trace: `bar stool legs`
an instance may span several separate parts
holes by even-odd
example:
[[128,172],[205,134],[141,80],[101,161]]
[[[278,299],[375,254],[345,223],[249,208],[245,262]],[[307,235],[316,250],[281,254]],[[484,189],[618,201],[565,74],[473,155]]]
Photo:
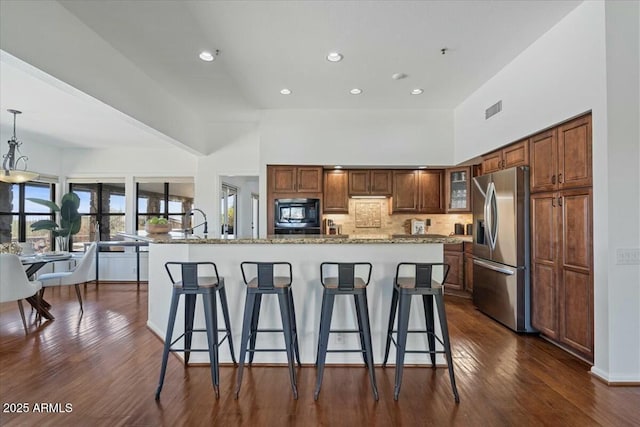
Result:
[[155,400],[159,400],[164,381],[168,359],[169,354],[172,342],[173,333],[179,299],[179,294],[174,292],[172,295],[169,318],[167,328],[164,345],[159,383],[155,395]]
[[228,342],[230,354],[234,367],[237,363],[235,356],[232,336],[230,319],[227,300],[225,287],[223,286],[218,289],[223,316],[225,324],[226,338]]
[[[369,262],[323,262],[320,266],[320,279],[323,289],[319,336],[316,359],[317,375],[314,399],[318,399],[322,384],[327,352],[360,352],[363,357],[364,363],[368,370],[374,399],[379,400],[373,360],[373,350],[367,300],[366,289],[370,281],[372,266]],[[357,329],[341,330],[331,330],[331,324],[335,298],[336,295],[353,296],[355,306]],[[333,332],[357,333],[361,349],[328,350],[329,335]]]
[[[391,306],[383,367],[386,367],[393,333],[397,332],[396,341],[396,364],[394,394],[394,400],[398,400],[402,382],[404,362],[408,332],[427,332],[429,349],[424,353],[429,353],[432,367],[435,367],[436,353],[444,353],[446,358],[450,380],[455,402],[460,401],[455,380],[454,370],[442,288],[427,288],[429,293],[424,294],[426,288],[400,289],[394,287]],[[422,295],[426,321],[426,331],[410,331],[408,327],[412,295]],[[441,328],[442,340],[437,338],[434,328],[433,301],[434,297]],[[444,350],[436,351],[436,339],[443,345]],[[393,330],[394,321],[396,316],[396,309],[398,313],[397,331]]]
[[[211,378],[216,397],[219,398],[219,347],[221,343],[218,339],[219,332],[224,331],[225,335],[222,341],[229,339],[229,348],[232,360],[235,361],[226,294],[224,286],[224,278],[219,277],[215,264],[210,262],[167,262],[165,266],[172,284],[173,288],[162,358],[160,377],[154,398],[158,400],[163,387],[168,360],[169,352],[184,352],[185,365],[188,365],[192,351],[204,351],[209,353]],[[184,295],[184,333],[174,340],[173,335],[179,302],[181,295]],[[194,321],[197,295],[202,295],[205,321],[205,329],[194,329]],[[206,332],[207,340],[207,349],[192,349],[193,332]],[[219,292],[225,325],[226,329],[218,330],[217,307],[217,292]],[[215,276],[198,276],[198,267],[208,265],[214,272]],[[180,266],[182,280],[178,281],[174,280],[171,270],[176,268]],[[174,344],[184,337],[184,348],[173,348]]]
[[[373,394],[376,401],[378,400],[378,392],[376,382],[373,360],[373,353],[367,302],[366,295],[363,288],[361,292],[355,293],[354,298],[358,327],[358,331],[351,331],[358,333],[361,346],[361,351],[365,365],[368,369]],[[332,351],[328,349],[328,341],[331,330],[331,323],[335,297],[339,293],[335,293],[334,290],[325,290],[323,296],[320,326],[320,333],[316,365],[318,369],[314,399],[317,400],[321,389],[326,358],[326,353]]]
[[[181,338],[180,337],[172,342],[173,333],[179,301],[180,293],[175,291],[173,292],[169,318],[163,352],[161,370],[159,382],[154,398],[158,401],[162,390],[165,376],[169,353],[172,351],[179,351],[183,350],[185,355],[185,364],[188,364],[189,359],[192,348],[191,348],[193,328],[193,320],[195,308],[196,294],[185,294],[185,333],[184,333],[185,345],[184,349],[171,349],[172,345]],[[217,308],[215,291],[202,294],[205,314],[205,331],[207,335],[208,349],[210,359],[212,384],[215,392],[216,398],[219,398],[219,364],[218,341],[218,329],[216,312]]]
[[[259,313],[261,302],[262,293],[256,288],[248,288],[245,303],[242,334],[235,395],[236,400],[238,398],[242,383],[244,366],[246,358],[246,353],[249,352],[249,365],[252,364],[254,355],[257,350],[255,347],[257,333],[262,331],[258,327]],[[295,317],[292,294],[290,288],[279,288],[272,292],[277,294],[283,328],[282,330],[284,337],[285,345],[292,391],[294,399],[298,399],[297,381],[294,363],[296,360],[300,367],[300,362],[297,335],[297,330],[295,324]],[[276,332],[276,330],[265,330],[262,332]]]

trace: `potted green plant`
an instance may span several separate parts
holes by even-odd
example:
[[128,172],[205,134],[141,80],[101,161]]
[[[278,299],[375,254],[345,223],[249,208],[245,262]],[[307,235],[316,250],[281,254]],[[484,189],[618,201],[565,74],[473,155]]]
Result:
[[59,212],[60,223],[50,220],[40,220],[35,222],[31,225],[32,231],[46,230],[50,230],[56,239],[58,249],[62,251],[69,251],[69,242],[70,236],[77,234],[80,230],[81,226],[81,216],[78,211],[80,203],[80,197],[76,194],[71,192],[63,195],[60,206],[49,200],[34,198],[27,198],[26,200],[49,207],[57,216]]

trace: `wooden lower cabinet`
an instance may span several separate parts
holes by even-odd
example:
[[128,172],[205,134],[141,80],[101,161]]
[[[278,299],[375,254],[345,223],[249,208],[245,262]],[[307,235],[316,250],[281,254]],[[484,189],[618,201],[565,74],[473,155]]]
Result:
[[464,264],[464,290],[471,294],[473,293],[473,252],[472,250],[473,246],[473,242],[464,242],[464,254],[463,258]]
[[591,188],[531,194],[531,234],[532,274],[531,281],[532,323],[542,334],[589,361],[593,361],[593,287],[592,194]]
[[445,284],[445,289],[460,291],[464,291],[464,256],[462,243],[457,244],[444,244],[444,263],[449,264],[449,272]]

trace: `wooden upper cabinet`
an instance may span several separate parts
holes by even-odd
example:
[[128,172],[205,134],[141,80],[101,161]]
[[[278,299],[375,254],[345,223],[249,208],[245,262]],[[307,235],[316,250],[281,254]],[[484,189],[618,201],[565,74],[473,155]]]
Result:
[[470,187],[471,175],[471,167],[459,167],[461,168],[446,169],[445,189],[446,199],[446,208],[447,212],[467,212],[471,211]]
[[392,194],[393,187],[392,182],[392,174],[390,170],[370,170],[370,195],[381,195],[388,196]]
[[512,167],[529,165],[529,140],[527,139],[510,145],[506,147],[502,150],[503,154],[503,160],[502,169],[507,169]]
[[393,190],[392,213],[444,213],[444,170],[395,170],[393,173]]
[[592,185],[592,138],[591,115],[587,115],[562,125],[558,129],[558,180],[559,189],[563,189],[583,187]]
[[530,185],[532,192],[550,191],[591,186],[592,182],[592,151],[591,116],[587,115],[571,121],[551,130],[543,132],[531,138],[530,153],[531,162]]
[[483,156],[482,167],[482,173],[485,174],[497,171],[502,169],[506,169],[517,166],[529,165],[529,140],[527,139],[512,144],[504,148],[487,154]]
[[349,200],[348,195],[348,182],[349,174],[343,170],[324,170],[323,199],[323,213],[348,213]]
[[497,171],[501,169],[502,159],[502,150],[498,150],[482,156],[482,173],[485,174],[491,173]]
[[322,178],[323,172],[321,167],[309,166],[269,166],[268,183],[271,192],[278,193],[294,193],[299,192],[314,193],[318,193],[322,192]]
[[349,170],[349,195],[354,196],[378,195],[383,196],[391,195],[393,190],[392,181],[392,172],[389,170]]
[[418,212],[418,171],[412,170],[394,170],[393,176],[392,213],[414,213]]
[[323,172],[321,167],[297,167],[297,192],[322,192],[322,180]]
[[557,131],[555,129],[543,132],[531,138],[530,149],[530,158],[531,162],[530,177],[530,186],[532,191],[554,191],[557,187],[557,167],[558,163],[557,158]]
[[443,170],[418,170],[419,188],[419,213],[445,213],[444,181],[445,179]]

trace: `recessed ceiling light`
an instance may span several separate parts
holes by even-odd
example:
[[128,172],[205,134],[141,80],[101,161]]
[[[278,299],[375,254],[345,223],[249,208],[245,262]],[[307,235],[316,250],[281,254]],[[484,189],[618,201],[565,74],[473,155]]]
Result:
[[419,166],[418,169],[427,169],[427,166]]
[[423,89],[417,88],[410,91],[411,95],[419,95],[423,93]]
[[199,55],[200,59],[204,61],[209,62],[214,61],[214,60],[218,53],[217,49],[215,53],[215,54],[208,51],[202,51]]
[[338,62],[342,60],[343,59],[343,55],[337,52],[331,52],[326,57],[328,61],[333,62]]
[[342,169],[343,167],[339,165],[335,165],[334,168],[335,169]]
[[353,95],[358,95],[362,93],[362,90],[358,88],[354,88],[350,90],[350,93]]
[[407,74],[403,73],[396,73],[391,76],[393,80],[399,80],[404,79],[408,77]]
[[293,92],[289,89],[285,88],[283,89],[281,89],[280,92],[282,95],[289,95]]

